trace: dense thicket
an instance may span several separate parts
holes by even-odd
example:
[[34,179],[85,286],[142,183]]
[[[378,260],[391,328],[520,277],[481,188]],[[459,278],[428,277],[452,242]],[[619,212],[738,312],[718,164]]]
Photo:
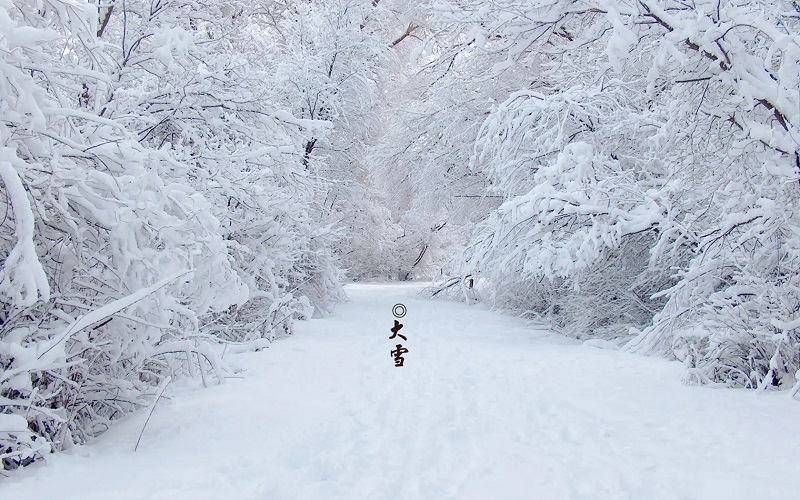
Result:
[[[346,209],[329,200],[344,188],[343,159],[318,153],[314,145],[336,144],[363,133],[360,123],[368,111],[377,48],[389,47],[363,25],[380,10],[371,2],[285,3],[256,4],[248,1],[178,0],[0,0],[0,173],[3,213],[0,242],[0,460],[8,470],[101,433],[116,419],[148,402],[158,387],[180,372],[223,380],[214,345],[248,343],[292,332],[293,320],[326,311],[342,296],[338,263],[343,225],[331,215]],[[347,158],[360,161],[361,150]]]
[[[686,364],[689,381],[749,387],[792,387],[800,364],[800,239],[797,204],[800,197],[800,5],[791,1],[575,1],[529,0],[485,2],[459,1],[439,4],[432,10],[438,31],[426,44],[439,61],[454,61],[476,82],[506,82],[511,72],[517,86],[485,111],[465,173],[482,174],[502,203],[476,230],[461,257],[461,272],[480,276],[484,295],[500,306],[545,317],[575,335],[609,338],[627,350],[675,356]],[[442,90],[452,82],[440,79]]]

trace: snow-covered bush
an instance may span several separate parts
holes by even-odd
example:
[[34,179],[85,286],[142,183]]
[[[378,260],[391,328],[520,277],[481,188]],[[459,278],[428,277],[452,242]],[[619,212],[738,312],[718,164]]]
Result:
[[134,121],[141,140],[155,149],[168,148],[181,166],[162,173],[188,182],[212,202],[240,278],[248,285],[254,302],[230,312],[233,316],[214,317],[216,331],[235,329],[252,333],[253,325],[270,337],[273,326],[288,331],[293,314],[269,310],[277,299],[287,311],[304,309],[304,316],[310,312],[300,295],[307,295],[319,310],[326,310],[340,297],[339,278],[331,248],[337,236],[332,228],[321,227],[312,215],[328,184],[306,171],[304,142],[330,134],[330,122],[299,118],[276,108],[267,97],[273,94],[269,88],[282,86],[286,82],[276,81],[263,49],[229,35],[238,32],[249,39],[269,38],[252,16],[248,2],[221,6],[214,2],[176,2],[148,19],[149,3],[139,4],[141,22],[135,28],[128,26],[127,36],[142,41],[136,49],[143,54],[126,58],[134,69],[144,69],[119,76],[127,89],[137,89],[111,102],[112,114]]
[[329,130],[330,124],[298,118],[269,106],[260,93],[264,75],[257,63],[232,49],[231,34],[253,34],[243,10],[247,3],[160,2],[90,3],[65,0],[1,0],[0,7],[0,86],[5,97],[0,103],[0,203],[6,207],[0,232],[0,413],[0,444],[4,470],[29,463],[49,450],[59,450],[103,432],[113,420],[149,402],[154,390],[163,379],[183,370],[205,379],[208,372],[221,380],[222,373],[209,342],[244,341],[290,333],[292,321],[328,307],[340,297],[339,273],[331,247],[336,231],[315,221],[311,212],[325,184],[302,171],[303,152],[295,147],[296,137]]
[[452,46],[462,48],[460,57],[496,61],[492,69],[473,76],[485,82],[521,65],[533,71],[505,101],[493,108],[477,139],[472,168],[490,177],[490,192],[506,200],[475,233],[463,256],[466,269],[490,284],[497,305],[549,315],[575,334],[613,336],[631,350],[676,356],[688,366],[688,380],[751,387],[792,387],[799,364],[797,322],[800,299],[796,238],[800,231],[796,214],[800,174],[800,14],[795,3],[776,0],[759,3],[596,0],[591,2],[535,0],[528,2],[453,2],[435,6],[443,28],[452,34]]

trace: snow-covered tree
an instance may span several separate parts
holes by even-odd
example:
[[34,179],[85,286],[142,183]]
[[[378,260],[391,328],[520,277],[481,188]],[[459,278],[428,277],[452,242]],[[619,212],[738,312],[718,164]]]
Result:
[[395,235],[384,253],[389,272],[395,279],[434,278],[454,252],[454,248],[466,243],[472,225],[485,217],[497,204],[497,198],[486,194],[487,179],[483,173],[469,170],[469,160],[477,134],[488,107],[516,86],[517,79],[504,77],[481,80],[474,79],[477,68],[493,64],[490,58],[478,58],[466,53],[464,46],[450,46],[450,40],[435,29],[435,15],[421,11],[407,24],[415,29],[393,51],[397,61],[389,83],[383,87],[381,100],[377,112],[381,120],[377,144],[370,154],[373,181],[386,193],[386,204],[392,216]]
[[326,121],[332,129],[302,136],[295,145],[304,152],[300,163],[307,174],[325,181],[325,193],[317,201],[314,216],[325,225],[340,229],[342,238],[337,246],[337,253],[352,277],[360,277],[376,246],[380,247],[386,238],[382,222],[387,217],[380,205],[380,193],[369,184],[366,158],[372,132],[375,126],[374,111],[382,68],[388,60],[389,45],[385,40],[384,32],[388,31],[387,11],[382,3],[369,0],[327,0],[320,2],[271,3],[260,17],[270,28],[269,67],[276,85],[266,90],[271,99],[300,119]]

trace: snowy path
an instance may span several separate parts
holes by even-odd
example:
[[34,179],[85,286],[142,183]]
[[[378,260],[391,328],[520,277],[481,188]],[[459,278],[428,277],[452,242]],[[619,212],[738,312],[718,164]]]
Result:
[[[800,491],[800,405],[785,396],[682,386],[679,364],[583,346],[565,338],[533,331],[521,321],[456,303],[427,301],[409,296],[412,288],[401,286],[361,285],[348,288],[352,301],[339,307],[334,317],[301,325],[298,335],[275,343],[264,352],[241,355],[234,361],[247,370],[247,377],[203,390],[181,391],[170,403],[161,402],[154,413],[137,453],[131,453],[145,415],[135,415],[80,451],[52,458],[48,464],[0,482],[0,498],[195,499],[568,499],[572,498],[699,499],[791,498]],[[401,333],[409,337],[405,368],[395,368],[388,352],[396,342],[389,340],[393,304],[400,302],[409,308]]]

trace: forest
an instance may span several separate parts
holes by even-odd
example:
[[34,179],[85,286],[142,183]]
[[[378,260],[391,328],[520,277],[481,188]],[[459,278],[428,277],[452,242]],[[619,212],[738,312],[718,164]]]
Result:
[[596,340],[621,351],[680,361],[686,384],[800,394],[800,2],[790,0],[0,0],[0,424],[0,471],[9,472],[99,436],[125,415],[149,407],[171,381],[185,376],[216,385],[229,371],[220,353],[254,351],[292,333],[299,321],[329,315],[346,297],[342,285],[356,281],[433,281],[438,296],[463,301],[463,277],[475,280],[470,302],[545,323],[568,337]]

